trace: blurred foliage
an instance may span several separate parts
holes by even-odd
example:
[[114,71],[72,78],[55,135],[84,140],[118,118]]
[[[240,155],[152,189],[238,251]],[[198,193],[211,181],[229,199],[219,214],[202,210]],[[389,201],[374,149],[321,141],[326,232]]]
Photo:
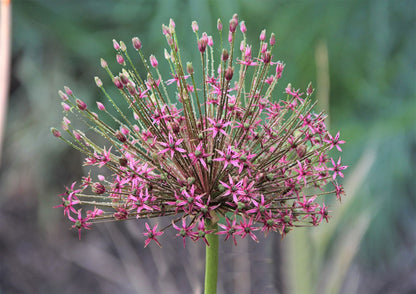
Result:
[[[53,220],[59,220],[63,217],[50,209],[57,202],[56,193],[84,172],[79,168],[80,156],[50,136],[48,127],[60,125],[60,102],[56,91],[67,85],[88,102],[101,98],[92,77],[105,74],[99,65],[99,58],[104,57],[112,66],[115,62],[111,39],[124,40],[129,47],[132,36],[140,36],[147,55],[156,54],[163,73],[163,50],[166,46],[161,31],[161,25],[174,18],[182,47],[182,58],[198,63],[199,59],[194,35],[190,25],[192,20],[197,20],[201,30],[213,35],[216,42],[216,21],[219,16],[226,27],[233,13],[238,13],[240,20],[246,20],[249,40],[257,40],[261,29],[266,28],[268,33],[274,32],[278,38],[275,58],[286,62],[285,72],[276,94],[290,81],[297,88],[305,88],[310,80],[316,85],[317,70],[315,52],[318,42],[325,41],[328,47],[330,86],[330,117],[332,130],[341,130],[341,136],[348,142],[343,147],[343,161],[351,166],[345,177],[349,178],[365,148],[370,147],[375,150],[376,158],[337,229],[331,236],[331,242],[322,256],[328,260],[337,249],[335,241],[363,214],[371,214],[371,220],[361,242],[353,268],[360,273],[359,287],[361,293],[379,293],[397,290],[407,293],[415,289],[416,285],[400,288],[416,276],[416,197],[415,193],[416,137],[416,35],[416,5],[414,1],[375,0],[259,1],[240,0],[176,1],[90,1],[14,0],[13,5],[13,65],[11,97],[0,181],[3,193],[0,202],[3,210],[15,195],[28,194],[24,199],[37,203],[35,217],[39,230],[58,230]],[[67,232],[63,231],[54,235],[57,239]],[[275,285],[274,289],[284,290],[283,286]],[[355,271],[350,270],[349,276],[353,276]],[[332,210],[339,209],[335,203]]]

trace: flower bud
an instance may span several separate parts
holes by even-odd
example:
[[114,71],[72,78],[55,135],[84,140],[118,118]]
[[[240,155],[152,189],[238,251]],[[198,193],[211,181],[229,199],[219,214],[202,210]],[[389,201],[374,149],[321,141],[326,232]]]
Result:
[[199,27],[197,22],[195,21],[193,21],[192,24],[192,28],[193,32],[198,32],[199,31]]
[[125,43],[122,41],[120,41],[120,48],[124,53],[127,49]]
[[197,43],[198,43],[198,48],[201,53],[205,52],[207,44],[207,38],[202,38],[200,39],[199,39]]
[[101,62],[101,67],[104,68],[106,68],[108,65],[106,61],[102,58],[101,57],[100,64]]
[[73,94],[72,90],[68,87],[66,86],[64,86],[64,89],[67,94],[67,95],[72,96]]
[[213,40],[212,36],[208,36],[207,43],[208,46],[212,47],[213,45]]
[[230,67],[229,66],[225,72],[225,78],[228,82],[229,81],[232,79],[233,75],[233,70],[234,72],[233,68]]
[[62,100],[66,101],[67,99],[68,101],[68,96],[60,90],[59,89],[58,93]]
[[104,185],[98,182],[94,183],[93,184],[91,187],[93,192],[100,195],[104,193],[105,193],[106,189]]
[[115,136],[119,141],[123,143],[127,141],[127,139],[125,135],[121,132],[120,131],[116,131]]
[[113,42],[113,46],[115,50],[119,50],[120,48],[120,46],[118,42],[114,39],[111,41]]
[[315,91],[314,90],[312,86],[312,84],[311,81],[308,85],[307,90],[307,94],[308,96],[313,95],[311,94]]
[[187,62],[186,66],[187,70],[187,71],[191,76],[194,72],[194,69],[192,64],[191,62]]
[[220,19],[221,18],[218,18],[217,23],[217,27],[218,31],[222,31],[223,27],[222,23]]
[[225,49],[223,49],[222,54],[222,61],[227,61],[229,57],[228,51]]
[[138,37],[134,37],[132,40],[133,47],[137,50],[140,50],[142,46],[142,44],[139,38]]
[[229,32],[233,33],[237,30],[236,29],[238,22],[236,22],[236,21],[233,17],[230,21],[229,26]]
[[301,158],[306,154],[307,150],[307,146],[303,144],[299,145],[296,149],[296,151],[299,157]]
[[127,166],[128,162],[129,161],[125,158],[120,158],[119,161],[120,166],[124,166],[123,167]]
[[95,79],[95,84],[96,82],[97,87],[101,88],[103,85],[103,84],[100,78],[98,77],[93,78]]
[[102,111],[104,111],[105,110],[105,106],[100,102],[96,102],[97,104],[98,109]]
[[259,38],[260,38],[261,41],[264,41],[266,36],[266,30],[265,29],[263,30],[262,31]]
[[82,139],[80,133],[74,130],[73,129],[73,134],[75,138],[76,139],[80,141]]
[[151,55],[149,59],[150,59],[151,66],[154,68],[156,68],[158,66],[158,62],[154,55]]
[[279,79],[282,75],[283,70],[284,68],[284,64],[280,62],[278,62],[276,68],[276,78]]
[[124,86],[123,86],[122,82],[121,82],[119,77],[114,77],[113,81],[115,85],[118,89],[123,89]]
[[58,138],[61,137],[61,133],[55,128],[51,128],[51,131],[53,135],[54,136]]
[[117,54],[116,57],[116,59],[119,64],[124,66],[125,64],[124,58],[119,54]]
[[71,109],[71,107],[67,104],[63,102],[61,104],[62,106],[64,111],[70,111]]
[[79,99],[76,99],[76,104],[79,109],[82,110],[82,111],[87,109],[87,107],[86,103]]
[[240,24],[240,29],[243,34],[245,34],[247,30],[246,26],[244,21],[243,20]]
[[274,46],[276,42],[276,38],[274,33],[272,33],[270,39],[270,46]]

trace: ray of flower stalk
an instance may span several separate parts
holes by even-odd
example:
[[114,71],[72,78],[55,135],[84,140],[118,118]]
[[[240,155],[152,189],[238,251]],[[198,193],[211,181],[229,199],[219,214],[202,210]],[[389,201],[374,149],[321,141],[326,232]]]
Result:
[[[62,124],[65,136],[54,127],[51,133],[86,155],[84,165],[108,168],[112,173],[108,180],[102,176],[92,179],[90,175],[84,177],[79,188],[74,187],[59,207],[63,207],[79,233],[94,223],[168,216],[175,218],[161,229],[146,224],[146,246],[153,241],[158,245],[162,244],[158,239],[167,228],[178,230],[177,236],[196,242],[200,240],[205,243],[207,264],[206,287],[206,293],[215,293],[218,256],[218,235],[226,234],[225,240],[248,237],[258,242],[258,232],[264,232],[265,236],[271,231],[279,232],[283,237],[296,227],[315,226],[330,217],[324,203],[317,203],[318,199],[334,194],[339,200],[344,190],[336,181],[337,176],[343,177],[341,159],[336,162],[326,154],[331,149],[341,152],[339,133],[332,137],[324,123],[325,115],[313,113],[312,86],[308,84],[306,96],[290,84],[285,89],[285,100],[272,93],[282,74],[284,63],[273,61],[272,50],[275,44],[275,35],[271,35],[267,44],[265,31],[261,31],[258,55],[253,59],[252,46],[247,43],[245,22],[241,22],[239,31],[243,36],[239,57],[234,64],[234,47],[239,19],[235,14],[229,22],[227,49],[221,48],[218,56],[214,56],[212,36],[198,34],[199,28],[196,22],[192,23],[201,60],[201,72],[196,74],[191,62],[183,63],[173,20],[161,27],[171,53],[165,50],[165,58],[170,66],[172,79],[166,80],[159,71],[156,56],[150,55],[149,61],[144,58],[141,41],[136,37],[132,39],[132,44],[140,58],[147,78],[142,78],[132,61],[124,42],[112,40],[117,62],[121,68],[119,74],[114,74],[102,58],[101,65],[107,73],[122,99],[115,99],[107,93],[100,78],[96,77],[95,82],[114,109],[107,110],[101,102],[97,103],[98,113],[94,112],[67,87],[58,93],[63,100],[64,118]],[[72,115],[94,133],[106,140],[106,147],[96,143],[93,136],[73,127],[67,115]],[[175,87],[177,103],[173,104],[166,87]],[[122,112],[121,103],[125,103],[130,113]],[[219,20],[216,26],[221,37],[222,25]],[[331,182],[335,188],[325,188]],[[275,72],[269,77],[270,68]]]

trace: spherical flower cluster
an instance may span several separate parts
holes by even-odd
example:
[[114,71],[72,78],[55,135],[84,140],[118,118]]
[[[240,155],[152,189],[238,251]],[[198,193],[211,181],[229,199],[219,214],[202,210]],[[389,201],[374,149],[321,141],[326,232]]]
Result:
[[[258,240],[259,231],[266,235],[271,231],[279,232],[283,236],[295,227],[316,225],[329,218],[329,211],[322,199],[328,195],[335,195],[339,200],[344,190],[337,180],[347,166],[342,166],[340,157],[334,160],[328,156],[328,151],[334,148],[340,151],[343,143],[338,133],[333,137],[325,127],[325,113],[313,113],[312,86],[308,86],[305,93],[289,84],[282,94],[272,92],[281,77],[285,64],[273,60],[272,50],[277,40],[273,33],[267,42],[265,30],[261,32],[258,56],[253,56],[252,46],[246,43],[246,25],[241,21],[238,32],[238,18],[235,14],[230,21],[224,48],[215,51],[213,38],[205,33],[199,34],[198,24],[193,21],[192,26],[201,59],[201,71],[196,73],[191,63],[182,63],[174,21],[161,27],[170,50],[165,50],[165,57],[172,71],[172,78],[165,80],[158,70],[159,63],[153,54],[147,61],[143,54],[141,41],[136,37],[131,41],[143,64],[142,70],[146,72],[146,78],[140,76],[123,42],[113,41],[117,61],[121,66],[119,73],[114,75],[104,59],[100,63],[110,76],[120,95],[113,99],[105,89],[100,78],[95,78],[96,84],[109,101],[106,105],[97,101],[97,114],[67,87],[60,94],[65,115],[61,132],[53,128],[52,133],[86,155],[84,165],[110,169],[111,176],[100,175],[95,180],[90,175],[83,177],[80,185],[73,184],[61,197],[64,213],[78,230],[89,229],[92,223],[110,219],[119,220],[171,216],[162,230],[145,223],[145,247],[153,240],[160,246],[159,237],[166,228],[172,227],[183,240],[202,240],[207,243],[206,235],[214,233],[221,235],[237,244],[237,237]],[[73,128],[68,117],[71,113],[88,125],[89,134]],[[93,131],[108,142],[102,147],[93,141]],[[220,228],[217,233],[207,229],[207,223],[218,223]],[[222,24],[219,20],[217,27],[222,45]],[[237,37],[242,39],[239,50],[234,49]]]

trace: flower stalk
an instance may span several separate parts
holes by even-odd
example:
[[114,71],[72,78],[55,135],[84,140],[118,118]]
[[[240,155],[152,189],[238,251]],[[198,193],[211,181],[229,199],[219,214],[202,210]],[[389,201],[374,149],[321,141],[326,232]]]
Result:
[[207,222],[207,230],[211,230],[214,231],[206,236],[209,245],[206,245],[205,270],[205,283],[204,294],[213,294],[217,293],[218,262],[219,238],[217,234],[218,230],[218,224],[211,222]]

